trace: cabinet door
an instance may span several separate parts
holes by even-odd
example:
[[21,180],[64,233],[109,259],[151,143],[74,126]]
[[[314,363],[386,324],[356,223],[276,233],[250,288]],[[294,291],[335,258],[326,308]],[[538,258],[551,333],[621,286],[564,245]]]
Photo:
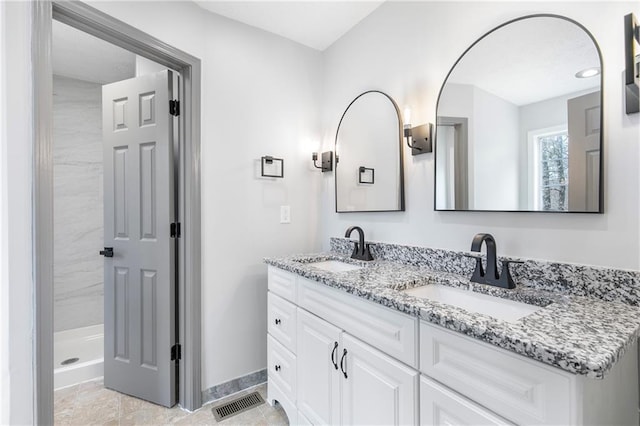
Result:
[[342,345],[347,352],[340,369],[343,395],[342,406],[342,423],[346,425],[418,425],[418,372],[345,333],[342,334]]
[[512,425],[510,423],[480,406],[459,395],[442,385],[422,375],[420,381],[420,417],[422,426],[459,425]]
[[338,425],[340,420],[340,372],[335,368],[334,361],[339,362],[339,349],[341,330],[321,319],[303,310],[298,308],[297,317],[297,334],[298,392],[297,399],[298,409],[312,424],[321,425]]

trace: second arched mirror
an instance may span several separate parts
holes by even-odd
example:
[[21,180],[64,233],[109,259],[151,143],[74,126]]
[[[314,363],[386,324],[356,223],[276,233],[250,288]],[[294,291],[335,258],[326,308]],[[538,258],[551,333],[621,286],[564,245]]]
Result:
[[441,90],[437,107],[435,209],[442,210],[575,212],[599,213],[603,211],[601,106],[602,96],[601,55],[593,37],[583,26],[570,19],[554,15],[536,15],[515,19],[494,29],[472,44],[451,69]]
[[348,105],[339,122],[335,140],[336,161],[335,178],[336,200],[336,212],[404,211],[404,190],[402,154],[402,124],[398,106],[390,96],[380,91],[371,90],[360,94]]

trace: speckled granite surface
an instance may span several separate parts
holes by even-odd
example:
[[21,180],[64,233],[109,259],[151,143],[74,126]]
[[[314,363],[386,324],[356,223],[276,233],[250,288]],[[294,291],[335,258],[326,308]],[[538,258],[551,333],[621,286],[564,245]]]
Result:
[[[617,301],[640,307],[640,272],[592,266],[501,256],[500,259],[516,260],[524,262],[523,264],[512,264],[510,268],[514,281],[524,286],[578,296],[586,296],[609,301]],[[438,271],[470,276],[475,266],[474,260],[465,256],[468,252],[371,242],[370,247],[374,258],[427,268]],[[331,251],[349,256],[353,249],[353,242],[345,238],[330,238]]]
[[[385,260],[385,250],[395,250],[388,245],[379,244],[371,248],[378,260],[363,262],[350,259],[345,250],[350,254],[352,249],[348,240],[332,239],[332,252],[264,259],[266,263],[413,316],[570,372],[602,379],[637,338],[640,330],[640,308],[624,303],[574,295],[550,286],[519,285],[516,289],[508,290],[468,282],[474,260],[460,259],[462,253],[433,250],[435,257],[425,256],[422,248],[407,248],[401,262]],[[404,289],[432,283],[448,285],[536,305],[543,308],[515,322],[502,321],[486,315],[470,312],[454,306],[411,296],[400,291]],[[331,259],[362,265],[363,269],[341,272],[331,272],[312,267],[310,263]]]

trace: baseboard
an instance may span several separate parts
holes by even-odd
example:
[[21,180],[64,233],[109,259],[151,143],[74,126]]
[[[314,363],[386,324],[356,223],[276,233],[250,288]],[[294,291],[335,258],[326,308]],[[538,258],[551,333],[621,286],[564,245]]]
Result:
[[267,370],[263,369],[231,380],[211,387],[202,391],[202,403],[203,405],[207,403],[244,390],[253,386],[263,383],[267,381]]

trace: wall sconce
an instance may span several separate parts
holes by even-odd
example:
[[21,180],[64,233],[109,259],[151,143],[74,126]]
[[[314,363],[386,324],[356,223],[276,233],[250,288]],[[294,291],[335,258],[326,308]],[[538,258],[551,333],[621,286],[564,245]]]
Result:
[[374,184],[375,182],[375,174],[374,176],[375,171],[374,168],[369,168],[362,166],[360,167],[359,168],[359,183],[362,184]]
[[329,172],[333,170],[333,151],[327,151],[322,153],[321,166],[317,166],[316,162],[318,159],[318,152],[312,152],[312,158],[314,166],[319,169],[323,172]]
[[284,178],[284,160],[280,158],[276,158],[271,156],[262,156],[261,159],[261,176],[263,177]]
[[410,121],[411,112],[409,108],[405,108],[404,115],[405,124],[403,125],[404,136],[413,156],[432,152],[432,143],[433,125],[430,123],[414,127],[411,126]]
[[640,27],[634,14],[631,13],[624,16],[625,46],[625,69],[624,73],[625,85],[625,94],[626,114],[639,113],[640,111]]

